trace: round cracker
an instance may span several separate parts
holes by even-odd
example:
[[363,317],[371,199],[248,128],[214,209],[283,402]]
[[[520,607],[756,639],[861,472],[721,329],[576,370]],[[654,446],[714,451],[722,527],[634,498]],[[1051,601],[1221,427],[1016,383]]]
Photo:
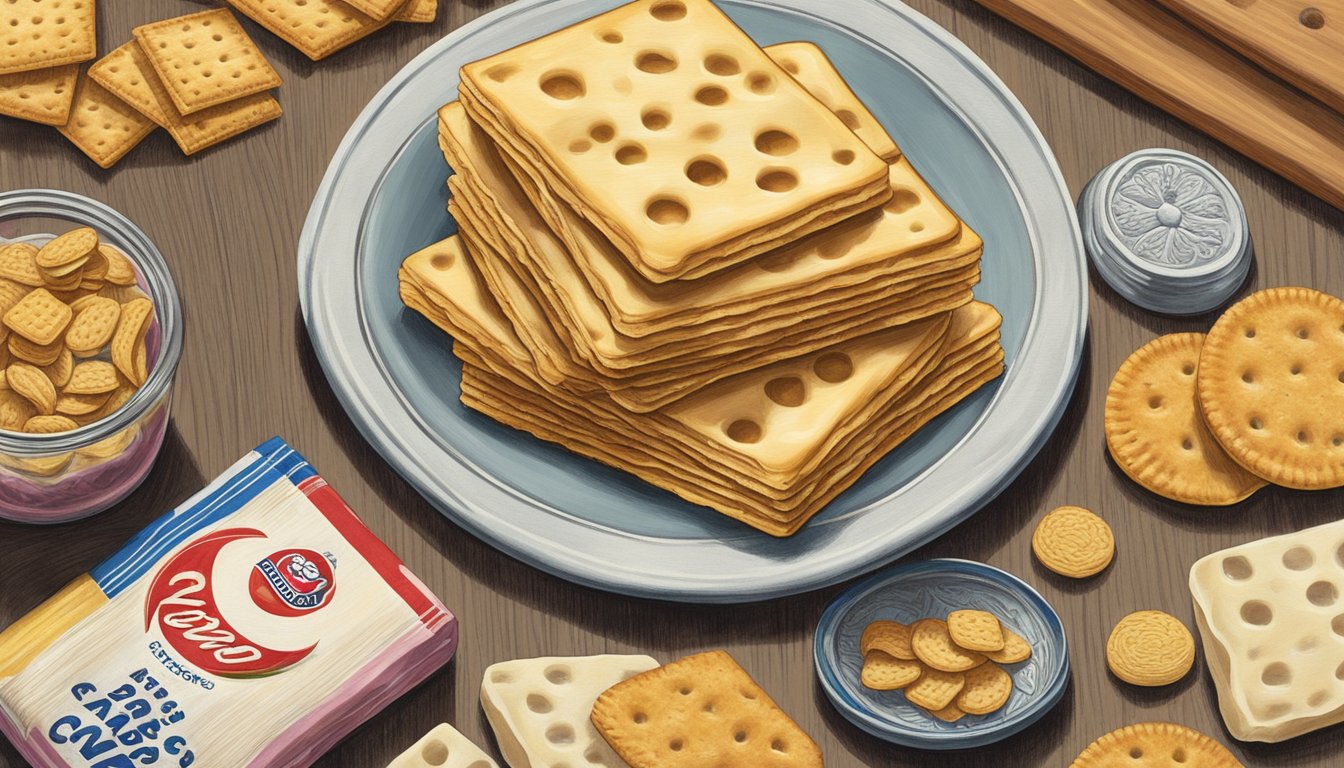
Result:
[[1004,646],[1004,635],[999,619],[989,612],[969,609],[950,612],[946,620],[949,633],[954,643],[962,648],[983,653],[1001,651]]
[[1231,459],[1205,425],[1199,406],[1196,383],[1204,334],[1192,333],[1163,335],[1138,349],[1121,365],[1109,387],[1105,405],[1105,433],[1110,454],[1122,471],[1139,485],[1165,498],[1189,504],[1219,506],[1237,503],[1268,484]]
[[1032,655],[1031,645],[1019,635],[1005,627],[1003,629],[1004,645],[1003,650],[985,653],[986,657],[991,661],[1001,664],[1015,664],[1028,660]]
[[1208,428],[1229,456],[1247,470],[1273,483],[1297,489],[1315,490],[1344,486],[1344,300],[1300,286],[1259,291],[1229,308],[1210,330],[1201,353],[1197,382],[1199,400]]
[[1071,768],[1150,768],[1180,765],[1184,768],[1242,768],[1242,764],[1223,746],[1203,733],[1181,725],[1163,722],[1148,722],[1127,726],[1103,735],[1087,746],[1071,764]]
[[1003,707],[1010,697],[1013,690],[1012,676],[996,664],[991,663],[982,665],[965,673],[965,684],[955,700],[956,706],[965,713],[975,715],[983,715],[991,713]]
[[910,644],[910,627],[899,622],[884,620],[875,620],[867,626],[861,636],[860,651],[865,655],[874,650],[879,650],[898,659],[905,660],[915,660],[915,656]]
[[1085,578],[1099,573],[1109,565],[1113,558],[1115,549],[1113,532],[1105,521],[1090,511],[1077,506],[1060,506],[1044,516],[1038,524],[1032,536],[1032,551],[1043,565],[1055,573],[1072,578]]
[[[966,671],[986,662],[986,657],[982,654],[961,648],[953,640],[944,621],[932,618],[925,618],[911,625],[911,646],[915,656],[927,666],[939,671],[953,673]],[[935,710],[942,707],[929,707]]]
[[865,655],[860,677],[862,685],[873,690],[887,691],[902,689],[918,680],[924,669],[919,661],[899,659],[879,650],[872,650]]
[[1155,610],[1141,610],[1127,615],[1114,627],[1107,641],[1106,652],[1108,666],[1113,674],[1131,684],[1150,687],[1167,685],[1182,679],[1192,668],[1195,658],[1194,638],[1184,624],[1171,615]]

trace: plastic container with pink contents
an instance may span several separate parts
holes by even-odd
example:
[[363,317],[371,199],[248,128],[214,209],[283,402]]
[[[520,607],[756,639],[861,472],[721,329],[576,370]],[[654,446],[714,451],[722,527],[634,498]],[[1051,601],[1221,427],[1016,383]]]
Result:
[[182,351],[184,321],[175,282],[162,255],[144,233],[128,219],[103,203],[72,193],[44,188],[0,193],[0,246],[23,240],[39,247],[56,235],[84,225],[95,229],[101,241],[122,251],[136,267],[138,288],[154,302],[154,313],[146,339],[149,367],[145,384],[124,406],[101,420],[67,432],[52,434],[29,434],[0,430],[0,518],[21,522],[47,524],[75,520],[104,511],[129,495],[148,476],[162,444],[168,421],[175,375]]

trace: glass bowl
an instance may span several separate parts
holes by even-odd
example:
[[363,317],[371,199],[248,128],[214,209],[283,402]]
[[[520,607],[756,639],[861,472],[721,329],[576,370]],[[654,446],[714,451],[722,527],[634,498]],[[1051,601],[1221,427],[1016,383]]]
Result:
[[24,240],[39,247],[56,235],[84,225],[96,230],[101,242],[115,247],[127,256],[137,271],[137,288],[154,302],[154,315],[146,337],[148,372],[145,384],[119,409],[99,420],[69,431],[53,434],[31,434],[0,430],[0,518],[27,523],[57,523],[83,518],[106,510],[128,496],[146,478],[162,445],[169,417],[173,385],[182,350],[183,320],[179,296],[169,268],[155,245],[129,219],[100,202],[72,193],[45,188],[0,192],[0,246]]

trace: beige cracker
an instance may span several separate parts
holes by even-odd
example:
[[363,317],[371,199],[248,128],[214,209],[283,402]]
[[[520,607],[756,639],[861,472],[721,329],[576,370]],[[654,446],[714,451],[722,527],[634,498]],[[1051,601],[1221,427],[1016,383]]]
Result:
[[54,413],[57,395],[55,388],[48,377],[39,368],[23,363],[12,363],[6,370],[6,381],[10,390],[26,398],[32,405],[37,414],[49,415]]
[[1286,287],[1259,291],[1229,308],[1210,330],[1201,353],[1197,384],[1200,403],[1209,429],[1231,458],[1259,477],[1282,486],[1314,491],[1344,485],[1344,300],[1308,288]]
[[98,395],[110,393],[116,390],[119,386],[118,372],[116,367],[111,363],[99,360],[92,360],[78,363],[72,372],[70,381],[63,390],[65,394],[84,395]]
[[38,413],[30,400],[11,389],[0,389],[0,430],[15,432],[21,431],[28,420]]
[[229,10],[222,7],[135,27],[134,35],[179,113],[188,116],[207,108],[279,87],[281,78]]
[[1104,520],[1088,510],[1074,506],[1061,506],[1044,516],[1038,524],[1032,536],[1032,551],[1043,565],[1058,574],[1073,578],[1085,578],[1099,573],[1113,560],[1115,547],[1113,533]]
[[38,415],[29,419],[23,427],[23,431],[30,434],[52,434],[70,431],[78,428],[78,424],[70,418],[60,415]]
[[5,0],[0,18],[5,22],[0,24],[0,75],[46,68],[89,60],[96,57],[95,0]]
[[102,168],[111,168],[155,129],[155,123],[86,75],[80,77],[69,121],[58,130],[87,156]]
[[123,305],[117,327],[110,344],[110,354],[112,362],[125,378],[138,386],[144,386],[144,363],[145,339],[151,323],[153,304],[150,300],[141,298],[133,300]]
[[921,676],[924,668],[920,661],[899,659],[880,650],[871,650],[865,654],[860,677],[861,683],[867,688],[884,691],[901,689],[914,682]]
[[912,703],[931,711],[941,710],[953,703],[965,684],[965,673],[946,672],[931,668],[926,668],[918,680],[904,689],[905,696]]
[[1143,686],[1161,686],[1176,682],[1187,674],[1194,662],[1195,652],[1194,640],[1188,629],[1176,618],[1160,611],[1144,610],[1129,614],[1116,625],[1109,636],[1106,647],[1107,664],[1114,675],[1131,684]]
[[1229,505],[1242,500],[1267,484],[1230,459],[1205,425],[1195,386],[1204,334],[1185,333],[1162,336],[1138,349],[1120,366],[1108,390],[1105,408],[1105,429],[1108,448],[1117,465],[1133,480],[1154,493],[1176,501],[1204,505]]
[[914,623],[911,628],[911,646],[916,657],[925,664],[934,669],[946,672],[964,672],[982,664],[986,660],[983,655],[960,647],[954,642],[948,631],[948,626],[942,619],[926,618]]
[[62,342],[57,341],[47,345],[40,345],[33,342],[16,333],[11,333],[6,343],[9,354],[15,358],[32,364],[39,367],[44,367],[57,363],[61,356],[64,346]]
[[965,684],[955,700],[956,706],[967,714],[978,715],[985,715],[1000,709],[1008,701],[1013,689],[1012,677],[997,664],[987,663],[965,673]]
[[1025,661],[1031,657],[1032,653],[1030,644],[1019,635],[1003,627],[1004,648],[1000,651],[986,652],[986,657],[991,661],[1001,664],[1013,664]]
[[1071,768],[1168,768],[1175,765],[1184,768],[1243,768],[1241,763],[1223,746],[1206,735],[1185,726],[1164,722],[1146,722],[1123,727],[1103,735],[1086,747],[1071,764]]
[[815,743],[725,651],[714,651],[688,657],[619,683],[602,694],[593,707],[591,721],[630,768],[679,768],[712,764],[724,768],[822,768],[822,754]]
[[965,609],[951,612],[946,619],[947,629],[954,643],[964,649],[983,653],[1003,650],[1004,636],[999,620],[992,614],[985,611]]
[[915,660],[915,655],[910,643],[910,629],[908,625],[893,621],[879,620],[870,623],[861,635],[860,652],[866,656],[871,650],[879,650],[898,659],[907,660]]
[[73,352],[84,358],[100,353],[111,339],[117,327],[121,312],[121,305],[114,300],[102,297],[90,297],[78,311],[65,334],[65,344]]
[[48,345],[60,338],[70,323],[72,314],[68,306],[54,297],[51,293],[44,289],[36,289],[28,294],[4,314],[3,322],[11,331],[38,345]]
[[29,243],[19,242],[0,247],[0,277],[28,287],[36,288],[44,286],[44,281],[41,273],[36,264],[36,258],[39,248]]
[[79,67],[76,63],[43,69],[0,75],[0,114],[48,125],[63,126],[68,121],[73,103]]
[[326,57],[386,26],[392,19],[379,20],[366,15],[342,0],[227,0],[233,7],[290,44],[315,61]]

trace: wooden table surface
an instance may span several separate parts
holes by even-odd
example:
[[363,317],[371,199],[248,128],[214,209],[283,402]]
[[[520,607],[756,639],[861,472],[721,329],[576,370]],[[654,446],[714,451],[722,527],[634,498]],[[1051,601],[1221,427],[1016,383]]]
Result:
[[[815,680],[810,651],[814,623],[841,587],[745,607],[691,607],[622,598],[575,586],[521,564],[480,543],[440,516],[378,457],[343,414],[314,356],[297,304],[295,247],[308,206],[330,157],[358,111],[405,62],[448,31],[501,4],[503,0],[445,0],[434,25],[397,25],[324,62],[314,63],[248,21],[249,29],[286,80],[278,95],[286,113],[279,122],[187,160],[160,131],[108,173],[95,167],[52,129],[0,118],[0,189],[52,186],[102,199],[135,220],[166,254],[180,286],[187,315],[186,343],[166,445],[148,481],[124,503],[92,520],[47,529],[0,523],[0,626],[7,625],[111,552],[142,526],[195,491],[263,439],[279,433],[304,453],[364,519],[461,618],[461,649],[446,668],[361,728],[317,764],[326,767],[380,767],[440,721],[450,722],[478,743],[495,748],[477,699],[482,670],[498,660],[545,655],[645,652],[665,661],[708,648],[727,648],[822,746],[829,766],[1062,766],[1101,733],[1136,721],[1169,720],[1201,729],[1230,746],[1248,766],[1340,765],[1344,730],[1338,727],[1276,745],[1235,745],[1222,727],[1202,653],[1194,674],[1167,688],[1133,688],[1108,675],[1102,650],[1109,630],[1124,613],[1149,607],[1168,611],[1194,627],[1186,576],[1196,558],[1225,546],[1337,519],[1344,492],[1306,493],[1269,489],[1233,509],[1199,509],[1168,502],[1136,488],[1111,463],[1104,448],[1102,408],[1108,380],[1126,355],[1159,333],[1207,330],[1214,316],[1173,321],[1138,310],[1093,280],[1089,339],[1078,388],[1054,437],[1010,489],[971,520],[905,559],[952,556],[984,561],[1022,576],[1054,604],[1067,626],[1073,673],[1062,703],[1026,732],[985,750],[939,755],[891,746],[853,728],[832,709]],[[1301,284],[1344,295],[1344,215],[1158,111],[966,0],[914,0],[911,4],[956,35],[989,64],[1026,106],[1051,145],[1073,193],[1101,166],[1137,148],[1168,145],[1206,158],[1227,175],[1245,200],[1256,247],[1253,287]],[[1055,577],[1033,562],[1028,543],[1034,522],[1047,510],[1064,503],[1088,506],[1107,518],[1117,534],[1118,559],[1104,574],[1081,583]],[[103,53],[125,41],[136,24],[199,10],[201,4],[178,0],[100,3],[99,48]],[[0,743],[0,768],[24,764],[8,744]]]

